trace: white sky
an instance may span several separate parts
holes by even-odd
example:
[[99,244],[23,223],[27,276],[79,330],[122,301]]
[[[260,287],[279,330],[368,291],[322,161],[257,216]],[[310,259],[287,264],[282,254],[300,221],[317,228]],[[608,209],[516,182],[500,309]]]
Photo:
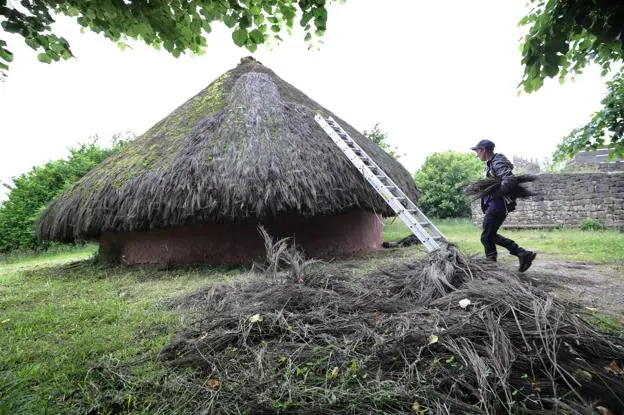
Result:
[[[286,80],[360,130],[369,129],[378,121],[392,143],[407,155],[400,160],[410,172],[415,171],[430,153],[448,150],[465,151],[483,137],[493,140],[501,153],[541,159],[550,156],[561,138],[573,128],[583,124],[599,106],[606,87],[597,70],[589,70],[574,83],[559,84],[553,79],[535,94],[517,96],[517,87],[522,75],[519,47],[523,29],[516,24],[526,12],[524,0],[425,1],[405,0],[349,0],[344,4],[330,4],[328,28],[319,51],[308,51],[302,36],[286,37],[283,43],[272,48],[260,47],[254,57]],[[102,36],[88,32],[81,35],[78,25],[68,18],[61,18],[55,28],[70,41],[76,59],[47,65],[37,62],[36,53],[16,38],[6,39],[15,55],[7,80],[0,83],[0,181],[7,181],[41,163],[66,156],[68,148],[97,134],[106,145],[114,133],[132,131],[139,135],[251,53],[234,45],[228,30],[216,28],[208,37],[209,47],[205,55],[174,58],[165,51],[158,51],[138,43],[124,51]]]

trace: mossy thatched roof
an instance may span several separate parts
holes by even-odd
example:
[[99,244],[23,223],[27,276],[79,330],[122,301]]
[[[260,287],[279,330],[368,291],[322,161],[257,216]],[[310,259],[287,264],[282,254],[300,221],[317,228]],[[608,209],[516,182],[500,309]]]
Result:
[[119,152],[104,161],[51,203],[37,223],[37,236],[44,240],[71,241],[96,237],[103,231],[133,231],[170,227],[199,222],[243,220],[249,218],[262,219],[284,214],[318,215],[343,213],[355,209],[369,210],[388,215],[393,213],[314,120],[315,112],[334,117],[411,198],[417,199],[417,190],[409,173],[395,160],[341,119],[312,100],[252,58],[244,58],[237,67],[227,72]]

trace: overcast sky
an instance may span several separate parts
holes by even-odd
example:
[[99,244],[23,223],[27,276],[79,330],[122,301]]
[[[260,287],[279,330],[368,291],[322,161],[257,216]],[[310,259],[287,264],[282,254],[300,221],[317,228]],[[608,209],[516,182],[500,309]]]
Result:
[[[271,48],[261,47],[253,56],[281,77],[360,130],[369,129],[378,121],[394,145],[407,155],[400,160],[411,173],[418,168],[430,153],[448,150],[465,151],[480,139],[489,138],[497,144],[497,150],[506,154],[542,159],[551,155],[561,138],[573,128],[583,124],[599,106],[606,87],[597,70],[589,70],[574,83],[548,82],[538,93],[517,95],[522,70],[519,46],[522,32],[517,23],[526,12],[525,1],[476,0],[472,1],[451,0],[443,2],[406,0],[347,0],[346,4],[334,4],[329,7],[328,29],[319,51],[309,51],[302,35],[286,37],[284,42]],[[67,155],[67,148],[96,135],[107,145],[114,133],[131,131],[139,135],[251,53],[234,45],[227,29],[217,29],[208,36],[209,47],[205,55],[174,58],[167,53],[136,43],[124,51],[102,36],[88,32],[82,34],[78,25],[68,18],[60,18],[55,27],[71,44],[76,59],[47,65],[37,61],[36,54],[17,38],[6,39],[15,55],[7,80],[0,83],[0,181],[7,181],[41,163]]]

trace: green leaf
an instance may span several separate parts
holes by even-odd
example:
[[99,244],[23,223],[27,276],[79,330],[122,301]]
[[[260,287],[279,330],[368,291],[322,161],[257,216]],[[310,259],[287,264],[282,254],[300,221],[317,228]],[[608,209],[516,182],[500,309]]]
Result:
[[225,15],[223,18],[223,22],[228,28],[232,28],[236,25],[237,21],[236,17],[235,17],[231,15]]
[[253,53],[256,52],[257,48],[257,45],[254,43],[249,42],[245,45],[248,50]]
[[66,49],[63,45],[58,42],[54,42],[56,43],[51,43],[49,46],[51,50],[59,54],[63,53]]
[[255,29],[249,33],[249,37],[252,41],[252,42],[256,44],[260,44],[264,42],[265,39],[264,36],[259,30]]
[[314,16],[315,15],[311,12],[304,12],[300,21],[300,25],[303,26],[304,26],[310,22]]
[[12,62],[13,60],[13,52],[12,54],[9,50],[2,48],[0,48],[0,59],[1,59],[7,62]]
[[311,40],[312,38],[312,34],[308,32],[309,33],[306,33],[304,40],[305,41],[307,42]]
[[37,57],[40,62],[44,63],[48,63],[48,64],[52,62],[52,58],[45,53],[39,53]]
[[244,14],[239,18],[238,23],[239,27],[242,28],[249,28],[251,25],[252,20],[251,16],[247,14]]
[[37,40],[33,38],[28,38],[28,37],[25,39],[24,40],[28,46],[29,46],[33,49],[37,50],[38,47],[39,49],[39,42],[37,42]]
[[324,21],[323,22],[327,20],[327,9],[326,11],[325,7],[317,7],[317,8],[313,10],[313,13],[315,20],[322,21]]
[[243,29],[240,28],[235,30],[232,34],[232,38],[235,44],[240,47],[244,46],[246,44],[248,37],[247,31]]
[[254,23],[257,25],[261,25],[265,20],[265,19],[264,15],[260,14],[254,16]]
[[11,33],[20,33],[26,27],[24,23],[20,22],[10,21],[4,21],[0,24],[5,31]]
[[169,53],[173,52],[175,46],[173,41],[172,41],[168,39],[163,42],[163,46]]

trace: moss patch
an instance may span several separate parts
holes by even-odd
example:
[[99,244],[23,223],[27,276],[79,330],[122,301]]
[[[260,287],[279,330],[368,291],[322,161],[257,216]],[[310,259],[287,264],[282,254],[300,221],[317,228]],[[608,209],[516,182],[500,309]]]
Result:
[[223,95],[223,84],[229,74],[224,74],[197,95],[188,101],[163,120],[149,130],[141,137],[129,145],[117,158],[112,160],[106,168],[101,170],[103,174],[114,177],[114,186],[120,187],[140,174],[161,169],[169,169],[174,158],[178,152],[183,139],[201,119],[207,119],[226,106],[226,101]]

